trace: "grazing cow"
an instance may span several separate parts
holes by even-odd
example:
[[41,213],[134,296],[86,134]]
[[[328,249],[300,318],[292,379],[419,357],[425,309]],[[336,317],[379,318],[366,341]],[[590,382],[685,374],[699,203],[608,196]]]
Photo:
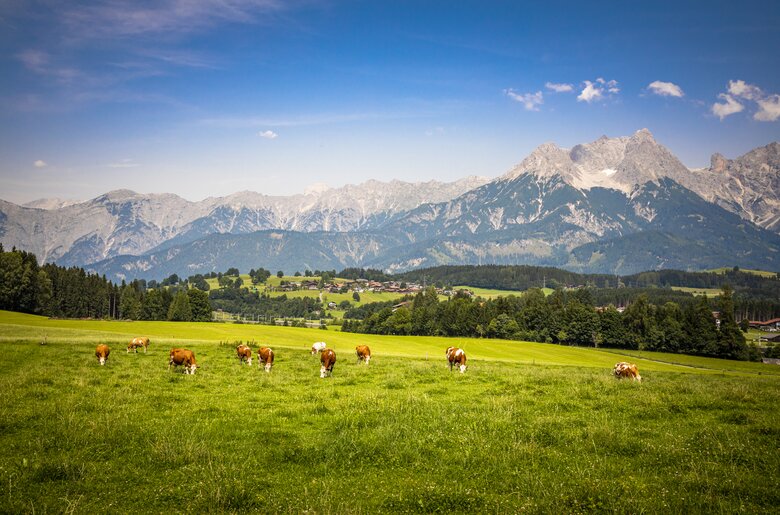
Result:
[[110,353],[110,350],[108,346],[104,344],[100,344],[96,346],[95,354],[98,359],[101,366],[106,363]]
[[270,348],[266,347],[262,347],[257,351],[258,355],[258,366],[264,366],[266,372],[270,372],[272,366],[274,361],[274,351]]
[[325,342],[317,342],[312,345],[311,350],[311,355],[314,355],[318,353],[318,352],[322,352],[327,346]]
[[321,368],[320,375],[322,379],[328,376],[332,376],[333,367],[336,361],[336,354],[332,349],[326,348],[321,351]]
[[456,347],[449,347],[446,352],[447,359],[449,363],[450,371],[452,371],[454,365],[458,366],[460,373],[464,373],[466,370],[466,356],[465,352],[461,349]]
[[251,348],[243,344],[239,344],[236,349],[238,358],[240,363],[247,362],[251,368],[252,354]]
[[188,349],[174,348],[170,350],[169,359],[169,372],[172,365],[173,366],[184,366],[184,374],[195,374],[197,366],[194,353]]
[[364,361],[367,366],[370,362],[371,356],[371,352],[368,346],[360,345],[356,347],[357,362]]
[[128,344],[127,349],[128,354],[132,350],[137,353],[137,348],[142,347],[144,348],[144,352],[145,354],[150,343],[150,339],[147,337],[136,337]]
[[635,381],[641,382],[641,377],[635,364],[630,363],[626,362],[619,362],[614,366],[613,373],[617,379],[630,378]]

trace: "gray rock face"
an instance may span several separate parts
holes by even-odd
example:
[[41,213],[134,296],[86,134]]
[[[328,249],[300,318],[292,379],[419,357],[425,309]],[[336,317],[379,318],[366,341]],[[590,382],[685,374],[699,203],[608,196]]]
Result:
[[704,198],[766,229],[780,234],[780,143],[774,142],[763,147],[757,148],[733,160],[729,160],[719,154],[713,154],[709,169],[692,170],[692,181],[681,183]]
[[82,266],[118,255],[139,255],[163,244],[190,241],[214,233],[244,233],[272,229],[303,231],[353,231],[426,202],[442,202],[487,182],[487,178],[469,177],[452,183],[433,181],[422,183],[368,181],[359,185],[349,185],[342,188],[321,188],[308,193],[286,197],[265,195],[253,192],[240,192],[226,197],[205,199],[199,202],[191,202],[172,194],[141,194],[128,190],[115,190],[88,201],[72,203],[59,207],[59,201],[42,199],[24,207],[0,200],[0,239],[6,247],[15,247],[33,252],[43,261]]

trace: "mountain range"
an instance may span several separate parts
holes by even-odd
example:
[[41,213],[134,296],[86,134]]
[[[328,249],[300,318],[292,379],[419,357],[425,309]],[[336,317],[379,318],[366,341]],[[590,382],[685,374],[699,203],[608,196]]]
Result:
[[115,279],[160,278],[175,272],[183,276],[236,266],[243,270],[262,266],[274,270],[337,269],[354,265],[396,271],[445,264],[542,264],[586,272],[627,273],[660,268],[699,269],[734,265],[780,271],[780,143],[772,143],[732,160],[715,153],[709,168],[688,169],[645,128],[628,137],[603,138],[565,150],[552,143],[542,144],[516,166],[497,178],[470,177],[451,183],[368,182],[339,188],[315,187],[300,195],[284,197],[245,192],[193,203],[173,194],[142,194],[120,189],[81,203],[47,198],[22,206],[0,200],[0,242],[33,252],[43,260],[86,267]]

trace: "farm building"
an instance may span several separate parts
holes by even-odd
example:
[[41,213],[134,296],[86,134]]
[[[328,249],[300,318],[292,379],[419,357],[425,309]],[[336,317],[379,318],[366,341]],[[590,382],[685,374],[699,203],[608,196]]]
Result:
[[780,330],[780,318],[775,318],[770,320],[764,321],[750,321],[749,324],[751,328],[753,328],[768,331],[776,331]]

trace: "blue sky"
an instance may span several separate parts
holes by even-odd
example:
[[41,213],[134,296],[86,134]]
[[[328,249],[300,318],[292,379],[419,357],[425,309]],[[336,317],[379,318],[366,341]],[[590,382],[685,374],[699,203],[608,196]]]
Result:
[[371,179],[452,180],[468,175],[499,176],[544,141],[568,146],[606,136],[628,135],[645,126],[689,166],[705,166],[714,151],[731,158],[780,138],[780,2],[517,2],[293,1],[265,0],[36,2],[8,0],[0,3],[0,198],[20,203],[42,197],[86,199],[112,189],[129,188],[141,192],[172,192],[192,200],[246,190],[270,194],[296,194],[314,182],[337,186]]

